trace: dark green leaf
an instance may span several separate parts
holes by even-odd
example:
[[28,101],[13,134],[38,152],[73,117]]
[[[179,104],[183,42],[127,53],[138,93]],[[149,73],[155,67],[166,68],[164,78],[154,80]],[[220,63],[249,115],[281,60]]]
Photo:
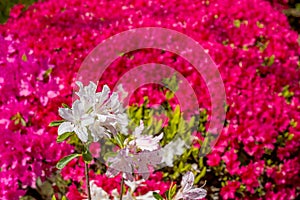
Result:
[[63,158],[57,163],[56,167],[59,169],[61,169],[65,167],[70,161],[77,157],[81,156],[81,154],[73,154],[69,155]]
[[66,105],[68,104],[62,103],[62,106],[65,108],[69,108],[70,110],[70,106]]
[[93,158],[90,152],[88,151],[87,151],[82,154],[83,158],[83,160],[87,163],[91,162]]
[[50,127],[54,127],[58,126],[64,122],[64,120],[56,120],[58,121],[54,121],[49,124]]
[[157,200],[164,200],[162,196],[159,194],[155,192],[153,192],[153,197]]
[[63,134],[58,136],[56,141],[59,143],[60,142],[62,142],[69,138],[73,133],[74,132],[65,132],[67,133],[63,133]]

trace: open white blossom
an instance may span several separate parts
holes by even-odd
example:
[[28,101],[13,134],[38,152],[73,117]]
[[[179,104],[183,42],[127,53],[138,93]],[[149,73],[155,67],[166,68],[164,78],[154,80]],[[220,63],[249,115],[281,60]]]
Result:
[[160,147],[159,142],[163,137],[163,133],[162,133],[158,136],[154,137],[150,135],[142,135],[142,133],[144,129],[144,124],[142,120],[140,122],[140,126],[137,127],[133,133],[134,139],[129,142],[130,147],[131,146],[135,146],[142,150],[146,150],[151,151],[157,150]]
[[88,131],[87,127],[94,123],[94,118],[90,115],[86,113],[85,114],[83,103],[78,100],[77,100],[72,104],[72,109],[66,108],[59,108],[59,114],[62,118],[66,120],[66,122],[63,122],[58,128],[58,135],[60,135],[66,132],[75,132],[81,141],[86,142],[87,142],[88,138]]
[[[100,187],[99,187],[95,184],[93,180],[90,183],[91,195],[91,199],[94,200],[110,200],[109,195],[109,194]],[[87,200],[86,198],[85,200]]]
[[134,180],[133,172],[133,168],[132,166],[133,164],[131,156],[127,154],[126,150],[123,149],[118,152],[117,156],[113,157],[109,157],[108,160],[109,166],[106,172],[106,176],[110,178],[117,176],[120,172],[123,172],[125,177],[129,180],[132,181]]
[[134,174],[136,174],[141,175],[144,180],[148,179],[150,174],[149,170],[149,166],[156,166],[161,163],[161,160],[160,151],[157,150],[153,151],[142,151],[134,154],[129,152],[128,149],[121,149],[115,157],[109,157],[108,160],[108,168],[106,174],[109,177],[114,177],[120,173],[121,172],[122,172],[127,180],[132,181],[134,180]]
[[143,181],[144,182],[146,181],[142,179],[140,180],[135,180],[137,181],[133,180],[134,181],[125,180],[125,184],[129,187],[131,192],[134,192],[139,185],[142,185]]
[[82,82],[77,82],[78,87],[79,85],[79,90],[76,94],[78,95],[79,99],[74,102],[72,106],[72,109],[68,108],[60,108],[59,111],[60,116],[66,121],[59,126],[58,134],[60,135],[66,132],[74,131],[82,142],[94,141],[95,142],[104,137],[109,137],[119,132],[127,133],[128,118],[123,107],[121,103],[118,99],[118,94],[113,92],[110,96],[110,90],[108,86],[104,85],[101,92],[96,92],[97,86],[95,83],[91,82],[88,86],[83,86]]
[[191,172],[187,172],[183,177],[181,183],[181,188],[178,192],[174,198],[174,200],[181,200],[179,199],[188,200],[196,200],[204,198],[207,194],[207,192],[205,189],[201,188],[195,188],[193,187],[194,181],[194,174]]
[[175,155],[179,156],[183,154],[185,145],[185,141],[179,138],[174,141],[169,142],[168,144],[161,149],[162,153],[162,163],[165,163],[167,166],[172,167],[173,167],[173,159]]
[[162,157],[161,154],[159,142],[162,138],[164,134],[160,134],[159,136],[154,137],[150,135],[141,135],[144,129],[144,125],[142,120],[139,125],[135,130],[132,135],[132,137],[127,138],[124,143],[124,147],[117,153],[117,156],[108,158],[108,167],[107,174],[109,177],[113,177],[122,172],[125,176],[127,180],[134,181],[134,174],[138,174],[142,176],[145,180],[149,178],[150,173],[149,172],[149,166],[153,167],[161,164]]
[[[92,180],[90,184],[91,184],[91,199],[94,200],[109,200],[111,199],[109,194],[100,187],[95,184],[93,180]],[[159,192],[159,190],[154,191],[150,191],[147,193],[143,195],[138,196],[134,196],[133,193],[134,192],[136,188],[135,189],[131,191],[127,191],[127,193],[121,198],[124,200],[155,200],[155,198],[153,196],[153,192]],[[113,199],[118,200],[120,199],[120,195],[116,188],[112,192]],[[135,183],[137,184],[137,187],[141,182],[139,181]],[[86,200],[88,199],[83,199]]]
[[[125,195],[124,195],[122,199],[125,200],[156,200],[153,195],[153,192],[155,192],[159,193],[160,192],[159,190],[151,191],[150,191],[143,195],[138,196],[134,196],[134,194],[133,194],[137,187],[143,185],[141,184],[145,182],[145,180],[141,179],[143,180],[133,181],[125,181],[125,184],[130,187],[130,191],[129,189]],[[119,200],[120,198],[119,192],[116,189],[112,191],[112,194],[115,200]]]

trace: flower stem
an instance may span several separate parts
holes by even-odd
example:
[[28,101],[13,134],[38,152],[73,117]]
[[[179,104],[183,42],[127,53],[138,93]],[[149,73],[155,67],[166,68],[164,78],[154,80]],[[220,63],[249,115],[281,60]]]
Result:
[[89,168],[87,167],[89,167],[87,163],[85,163],[85,173],[86,183],[88,198],[88,200],[91,200],[91,193],[90,188],[89,173]]
[[120,200],[122,200],[123,194],[124,182],[124,178],[122,173],[121,185],[120,192]]

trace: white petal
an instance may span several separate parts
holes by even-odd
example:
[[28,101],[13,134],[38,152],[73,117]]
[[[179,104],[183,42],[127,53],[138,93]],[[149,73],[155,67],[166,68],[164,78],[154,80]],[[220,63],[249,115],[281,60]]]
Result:
[[207,191],[205,189],[199,188],[194,188],[188,191],[189,192],[184,193],[184,197],[186,197],[188,199],[194,199],[196,200],[204,198],[207,194]]
[[76,134],[82,142],[87,142],[88,140],[88,136],[87,129],[84,127],[75,127],[74,130]]
[[182,185],[183,192],[187,191],[191,189],[194,183],[194,174],[191,172],[187,172],[183,177],[181,183],[181,187]]
[[81,122],[81,125],[84,126],[88,126],[94,123],[94,121],[95,121],[93,117],[89,116],[87,116],[83,118]]
[[[136,197],[136,200],[156,200],[156,198],[154,198],[153,193],[154,191],[149,191],[149,192],[143,195],[139,196]],[[156,192],[159,193],[159,190],[155,191]]]
[[98,120],[101,122],[105,122],[106,121],[108,116],[107,115],[97,114]]
[[58,111],[60,116],[64,119],[68,121],[73,122],[74,119],[73,114],[71,109],[67,108],[59,108],[59,109]]
[[97,106],[98,108],[102,106],[104,102],[108,99],[110,91],[109,87],[106,85],[104,85],[102,91],[103,92],[100,92],[96,93],[97,103],[98,105]]
[[78,100],[77,100],[73,103],[72,107],[73,113],[74,118],[76,119],[80,119],[82,114],[84,113],[84,110],[82,102]]
[[86,86],[86,92],[87,90],[89,94],[95,94],[97,87],[97,85],[93,82],[91,80],[88,86]]
[[74,125],[70,122],[63,122],[63,123],[59,125],[58,130],[58,135],[62,135],[64,133],[68,132],[72,132],[74,129]]
[[137,127],[136,128],[133,133],[134,136],[138,138],[138,136],[139,138],[141,134],[144,129],[144,124],[142,120],[140,120],[140,125]]

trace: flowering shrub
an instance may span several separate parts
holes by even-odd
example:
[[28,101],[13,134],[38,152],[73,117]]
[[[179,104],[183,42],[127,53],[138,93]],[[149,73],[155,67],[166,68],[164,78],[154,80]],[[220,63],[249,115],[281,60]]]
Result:
[[[33,4],[24,12],[19,4],[11,10],[11,16],[6,24],[0,26],[0,107],[1,153],[0,194],[3,199],[29,199],[33,197],[37,199],[50,199],[54,193],[57,198],[81,199],[86,198],[84,178],[84,159],[72,160],[60,173],[54,166],[63,157],[80,150],[80,141],[75,137],[71,137],[68,142],[56,143],[57,128],[46,127],[50,122],[59,118],[57,110],[64,103],[71,105],[71,97],[76,73],[82,61],[97,44],[116,33],[133,28],[150,26],[170,28],[186,34],[200,43],[211,56],[216,63],[223,79],[227,95],[226,120],[221,136],[210,154],[205,157],[199,157],[199,148],[206,133],[211,111],[210,98],[204,82],[190,64],[183,59],[169,52],[152,49],[131,52],[122,56],[109,67],[100,81],[99,88],[106,84],[112,88],[122,75],[135,66],[150,62],[165,64],[174,68],[188,80],[197,95],[202,112],[193,119],[200,122],[198,130],[189,130],[194,139],[192,147],[188,149],[180,149],[173,155],[181,158],[170,161],[166,156],[167,166],[151,174],[149,178],[134,190],[136,196],[145,195],[150,191],[157,191],[162,195],[172,187],[172,180],[180,186],[180,178],[188,171],[193,171],[195,175],[195,183],[199,189],[206,179],[207,199],[217,198],[230,199],[295,199],[300,194],[300,153],[300,120],[299,55],[300,51],[297,33],[291,30],[286,17],[269,2],[261,0],[255,2],[248,0],[235,1],[229,0],[216,0],[192,2],[185,0],[179,3],[161,0],[153,1],[76,1],[59,1],[49,0]],[[139,115],[138,109],[146,110],[152,105],[166,103],[165,95],[160,87],[147,85],[138,89],[131,98],[130,115],[138,122],[147,115]],[[109,179],[99,172],[107,167],[100,164],[94,169],[90,170],[90,178],[95,189],[113,196],[113,189],[120,191],[120,176]],[[164,137],[171,134],[172,127],[178,127],[178,120],[175,116],[176,110],[176,97],[170,100],[168,121],[163,126]],[[169,141],[162,139],[161,145],[173,144]],[[145,95],[149,99],[143,104]],[[144,119],[144,125],[149,126],[148,122]]]

